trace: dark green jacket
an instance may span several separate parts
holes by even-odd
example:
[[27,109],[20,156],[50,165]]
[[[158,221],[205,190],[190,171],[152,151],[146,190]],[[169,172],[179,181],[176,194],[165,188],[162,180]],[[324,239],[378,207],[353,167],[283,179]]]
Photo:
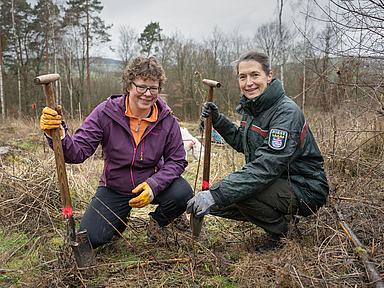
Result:
[[214,124],[214,128],[222,135],[226,142],[239,152],[244,153],[247,164],[240,170],[232,173],[219,182],[211,186],[210,190],[218,207],[223,207],[256,195],[271,185],[279,178],[289,181],[300,203],[300,215],[306,216],[316,211],[326,202],[326,198],[329,192],[329,188],[323,167],[323,158],[301,110],[291,99],[286,96],[281,83],[278,79],[273,79],[271,83],[263,93],[254,99],[249,99],[243,96],[236,110],[243,115],[240,127],[221,114],[219,120]]

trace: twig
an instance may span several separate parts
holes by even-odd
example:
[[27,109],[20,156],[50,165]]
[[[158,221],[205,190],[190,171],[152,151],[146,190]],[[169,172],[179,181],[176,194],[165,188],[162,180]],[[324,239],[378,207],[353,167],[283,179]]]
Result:
[[41,267],[52,263],[58,261],[58,259],[54,259],[49,261],[48,261],[40,264],[31,268],[27,269],[25,272],[34,270]]
[[292,266],[293,269],[296,275],[301,286],[301,287],[305,288],[304,287],[298,274],[294,266]]
[[372,242],[371,258],[372,257],[373,257],[375,246],[375,242],[373,237]]
[[368,278],[371,283],[372,284],[376,286],[374,287],[384,288],[384,284],[382,279],[380,275],[377,271],[374,264],[371,262],[365,248],[357,237],[345,222],[344,218],[340,210],[338,208],[336,203],[335,205],[335,209],[340,219],[340,223],[344,231],[356,247],[356,250],[358,253],[359,260],[362,262],[365,267]]
[[370,164],[366,164],[362,162],[357,160],[349,159],[349,157],[351,154],[349,156],[345,157],[330,153],[328,153],[329,156],[336,157],[342,159],[343,162],[348,159],[348,161],[350,161],[360,165],[374,172],[378,175],[382,176],[384,173],[375,169],[376,166],[377,168],[377,165],[373,167],[370,166]]
[[351,201],[360,202],[372,205],[381,206],[380,204],[372,202],[371,201],[358,199],[345,197],[335,196],[327,196],[332,199],[343,200]]
[[[360,278],[363,276],[359,274],[351,274],[343,276],[338,277],[333,279],[321,278],[312,277],[302,274],[298,274],[302,279],[302,281],[306,282],[317,283],[321,283],[327,285],[327,283],[337,283],[341,280],[343,279],[356,278]],[[291,271],[290,273],[292,273]],[[297,278],[297,275],[296,276]]]
[[26,272],[22,270],[12,269],[4,269],[0,268],[0,273],[4,273],[15,272],[20,273],[24,273]]
[[[126,239],[118,229],[98,210],[89,203],[89,206],[93,208],[108,224],[112,227],[136,253],[145,261],[145,260],[140,254],[132,243]],[[100,199],[95,195],[94,197],[103,205],[116,217],[127,227],[128,227],[138,240],[140,240],[139,236],[135,233],[134,229],[132,229],[130,225],[128,225],[113,211]],[[147,248],[149,253],[151,257],[157,261],[158,261],[156,257],[146,244],[143,241],[143,245]]]
[[165,264],[182,263],[186,263],[191,261],[191,259],[189,258],[178,258],[174,259],[162,260],[154,261],[150,261],[142,262],[132,265],[128,266],[123,268],[124,270],[137,268],[146,266],[152,264]]
[[[18,247],[18,248],[11,253],[11,255],[9,255],[5,261],[5,263],[8,262],[9,259],[17,252],[31,241],[36,234],[38,232],[36,231],[30,239],[27,239],[29,240]],[[20,235],[15,242],[19,239],[22,235]]]
[[29,268],[25,270],[10,269],[6,269],[0,268],[0,273],[11,273],[9,272],[16,273],[23,273],[21,274],[28,272],[28,271],[32,271],[46,265],[54,262],[58,260],[59,259],[54,259],[40,264],[31,268]]
[[193,287],[195,287],[195,282],[193,270],[193,266],[191,262],[190,264],[191,274],[192,279]]
[[[321,283],[326,285],[329,283],[337,283],[340,279],[357,278],[361,278],[361,275],[357,274],[352,274],[343,276],[339,276],[334,278],[329,279],[325,278],[319,278],[313,277],[303,274],[297,272],[293,266],[293,269],[290,269],[290,271],[287,271],[288,274],[298,278],[300,282],[301,286],[302,284],[301,280],[305,282],[317,283]],[[282,273],[282,271],[278,268],[270,264],[269,263],[267,268],[268,270],[275,273],[278,272],[278,273]]]

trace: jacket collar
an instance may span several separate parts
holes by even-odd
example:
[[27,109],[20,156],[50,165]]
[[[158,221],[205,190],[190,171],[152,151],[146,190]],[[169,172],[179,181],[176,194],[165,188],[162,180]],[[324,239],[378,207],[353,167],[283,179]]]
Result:
[[275,104],[279,100],[284,97],[285,93],[281,83],[279,79],[274,78],[264,92],[258,96],[252,99],[249,99],[243,95],[240,100],[240,104],[236,107],[236,111],[241,114],[247,114],[251,115],[256,116],[263,111],[266,110]]

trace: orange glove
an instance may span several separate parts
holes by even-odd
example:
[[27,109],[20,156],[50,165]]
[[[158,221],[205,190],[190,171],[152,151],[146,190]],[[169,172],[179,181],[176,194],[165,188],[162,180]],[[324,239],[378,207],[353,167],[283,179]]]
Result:
[[154,198],[154,195],[150,187],[147,183],[148,182],[144,182],[140,184],[131,192],[136,193],[140,192],[142,193],[138,196],[134,198],[129,201],[129,205],[134,208],[142,208],[146,206],[151,203]]
[[40,127],[50,138],[51,136],[51,129],[60,128],[60,135],[62,140],[65,136],[64,129],[61,124],[62,113],[62,109],[60,105],[58,105],[56,109],[57,109],[57,111],[52,109],[48,107],[45,107],[42,112],[42,114],[40,120]]

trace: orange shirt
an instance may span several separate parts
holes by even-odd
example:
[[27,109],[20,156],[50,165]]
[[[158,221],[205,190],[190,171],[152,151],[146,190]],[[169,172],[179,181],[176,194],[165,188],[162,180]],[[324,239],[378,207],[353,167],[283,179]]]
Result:
[[127,94],[126,101],[126,110],[125,115],[129,117],[130,119],[130,128],[134,137],[134,138],[136,145],[138,144],[145,130],[150,123],[153,122],[157,121],[158,110],[155,102],[153,106],[152,107],[152,112],[150,117],[149,118],[145,118],[139,119],[132,114],[129,108],[129,97]]

